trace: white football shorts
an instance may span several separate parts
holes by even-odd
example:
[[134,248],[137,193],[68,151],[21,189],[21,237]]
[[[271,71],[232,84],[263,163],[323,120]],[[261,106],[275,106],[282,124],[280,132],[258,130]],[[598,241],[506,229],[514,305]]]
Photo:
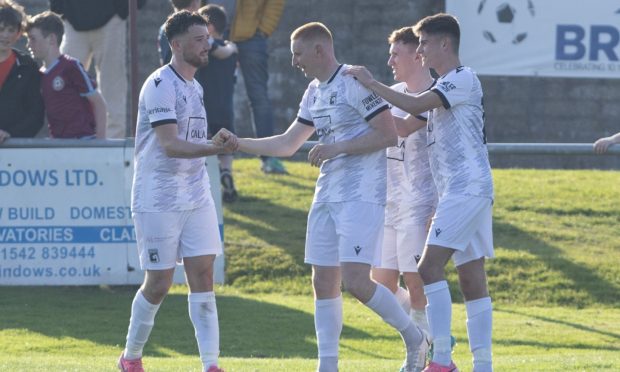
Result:
[[459,266],[465,263],[484,257],[493,258],[494,254],[492,227],[492,210],[493,200],[488,198],[460,195],[447,195],[440,199],[428,233],[426,244],[455,249],[456,251],[452,257],[455,266]]
[[206,255],[218,255],[222,253],[222,247],[219,226],[214,204],[212,202],[204,206],[193,210],[173,212],[137,212],[133,214],[140,263],[142,270],[162,270],[174,268],[176,263],[181,264],[184,257],[192,257]]
[[340,266],[340,262],[346,262],[365,263],[371,265],[375,265],[379,263],[380,256],[379,251],[383,236],[384,212],[384,206],[376,203],[357,202],[331,202],[313,203],[308,216],[308,220],[305,250],[305,263],[321,266]]
[[418,268],[417,264],[421,257],[424,249],[427,237],[427,226],[423,225],[411,225],[396,229],[392,226],[384,226],[384,232],[383,243],[381,249],[381,263],[376,267],[387,269],[397,270],[401,272],[418,272]]

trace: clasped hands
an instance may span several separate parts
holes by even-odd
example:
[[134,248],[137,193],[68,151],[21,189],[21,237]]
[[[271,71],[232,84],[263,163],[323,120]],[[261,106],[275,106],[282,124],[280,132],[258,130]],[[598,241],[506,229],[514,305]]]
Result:
[[223,128],[215,134],[211,139],[213,144],[218,147],[222,148],[224,153],[231,153],[237,151],[239,144],[238,138],[235,134],[224,128]]

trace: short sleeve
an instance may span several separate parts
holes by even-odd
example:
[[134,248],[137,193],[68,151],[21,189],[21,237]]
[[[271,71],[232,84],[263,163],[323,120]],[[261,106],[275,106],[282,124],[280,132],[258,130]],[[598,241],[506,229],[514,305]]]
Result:
[[347,81],[347,100],[348,104],[355,108],[366,121],[369,121],[382,111],[389,109],[389,105],[376,93],[366,88],[354,78],[350,77],[346,77]]
[[438,94],[442,101],[444,108],[448,109],[453,106],[466,102],[470,98],[473,81],[472,72],[466,69],[459,67],[446,75],[438,79],[436,85],[431,90],[437,94]]
[[311,113],[309,109],[310,102],[311,96],[313,96],[312,92],[315,90],[309,85],[303,96],[299,106],[299,110],[297,116],[297,121],[305,125],[314,126]]
[[71,83],[75,86],[80,95],[84,97],[89,96],[95,93],[96,89],[96,82],[88,74],[84,69],[81,63],[75,59],[70,62],[71,68],[69,74]]
[[152,127],[167,124],[176,123],[176,98],[174,86],[170,80],[159,76],[149,77],[150,81],[148,83],[144,93],[144,102],[149,121]]

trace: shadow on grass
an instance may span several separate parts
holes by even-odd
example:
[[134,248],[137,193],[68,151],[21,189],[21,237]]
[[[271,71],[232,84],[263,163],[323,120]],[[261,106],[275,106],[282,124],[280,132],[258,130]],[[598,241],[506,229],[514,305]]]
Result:
[[[0,288],[0,306],[2,313],[0,320],[0,330],[11,329],[23,329],[57,339],[61,349],[63,337],[90,341],[97,344],[118,347],[119,351],[124,347],[132,300],[137,287],[8,287]],[[218,295],[217,300],[220,323],[220,348],[222,357],[287,358],[316,358],[316,351],[313,315],[307,312],[276,304],[228,295]],[[188,355],[198,355],[193,328],[187,314],[187,296],[179,294],[171,294],[164,301],[158,313],[153,331],[144,352],[147,356],[167,356],[172,352]],[[371,338],[368,333],[345,325],[343,332],[349,338]]]
[[[543,302],[575,307],[581,307],[594,304],[617,305],[619,301],[620,286],[601,276],[595,269],[576,261],[572,258],[565,256],[562,250],[515,226],[500,219],[494,219],[493,225],[495,240],[495,245],[510,251],[523,251],[533,255],[541,266],[538,272],[532,272],[532,258],[526,258],[509,261],[514,267],[510,268],[492,269],[493,262],[489,266],[489,281],[493,281],[493,270],[508,270],[514,273],[519,272],[522,276],[513,276],[512,281],[499,286],[496,290],[510,292],[509,296],[514,296],[513,301],[527,303],[529,299],[545,300]],[[534,288],[525,281],[553,279],[549,287],[545,289],[544,283],[538,284],[536,293],[519,293]],[[500,292],[499,296],[507,294]],[[519,284],[520,279],[525,282]],[[497,265],[503,264],[498,261]]]
[[233,241],[226,245],[227,279],[230,284],[234,284],[238,279],[263,280],[272,280],[280,278],[291,278],[310,274],[310,267],[304,264],[304,251],[307,211],[277,204],[268,199],[244,196],[236,203],[226,206],[230,213],[225,214],[225,231],[244,231],[250,236],[260,241],[250,246]]
[[[522,316],[525,318],[530,318],[542,321],[543,322],[552,323],[572,328],[578,330],[586,332],[593,333],[603,336],[607,336],[615,339],[620,342],[620,333],[603,330],[587,326],[580,324],[552,318],[544,316],[536,315],[529,313],[507,309],[499,309],[494,309],[494,312],[498,312]],[[616,346],[607,348],[607,350],[619,350],[620,352],[620,347]],[[592,346],[583,347],[583,348],[588,348]],[[597,349],[601,347],[597,345]],[[579,346],[574,348],[580,348]],[[513,344],[512,342],[509,344]]]

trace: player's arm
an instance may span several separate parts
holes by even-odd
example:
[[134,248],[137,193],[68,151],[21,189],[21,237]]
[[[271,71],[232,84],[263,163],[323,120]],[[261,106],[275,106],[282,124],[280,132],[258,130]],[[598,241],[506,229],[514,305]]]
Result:
[[351,155],[367,153],[377,151],[397,144],[397,136],[392,115],[386,105],[384,109],[368,120],[368,122],[372,129],[366,134],[346,141],[338,142],[331,144],[318,144],[310,150],[308,158],[311,164],[315,166],[320,166],[323,161],[333,158],[341,154],[347,154]]
[[104,99],[99,91],[95,91],[95,93],[86,96],[92,107],[95,120],[96,128],[96,138],[101,139],[106,139],[106,114],[107,110],[106,107],[106,103]]
[[270,137],[260,138],[238,138],[238,150],[257,155],[279,157],[289,157],[296,153],[299,148],[311,137],[314,132],[314,127],[295,120],[284,133]]
[[237,144],[237,138],[230,138],[220,145],[212,143],[204,144],[194,143],[182,140],[178,138],[178,128],[176,122],[154,126],[154,129],[159,143],[164,150],[167,156],[175,158],[193,158],[202,157],[235,151]]
[[598,139],[593,145],[595,153],[600,154],[601,154],[605,153],[610,146],[616,144],[620,144],[620,132],[617,133],[611,136]]
[[390,103],[413,115],[418,115],[444,105],[439,95],[430,91],[426,91],[418,95],[413,96],[400,92],[394,90],[382,83],[374,79],[371,73],[363,66],[352,66],[342,73],[354,77],[363,85],[367,88],[373,91]]
[[411,115],[407,115],[407,117],[403,118],[397,116],[393,116],[396,130],[398,136],[402,137],[406,137],[418,130],[426,126],[427,122],[424,117]]
[[225,45],[220,45],[210,54],[219,59],[225,59],[236,53],[238,53],[238,49],[235,43],[234,43],[230,41],[226,41]]

